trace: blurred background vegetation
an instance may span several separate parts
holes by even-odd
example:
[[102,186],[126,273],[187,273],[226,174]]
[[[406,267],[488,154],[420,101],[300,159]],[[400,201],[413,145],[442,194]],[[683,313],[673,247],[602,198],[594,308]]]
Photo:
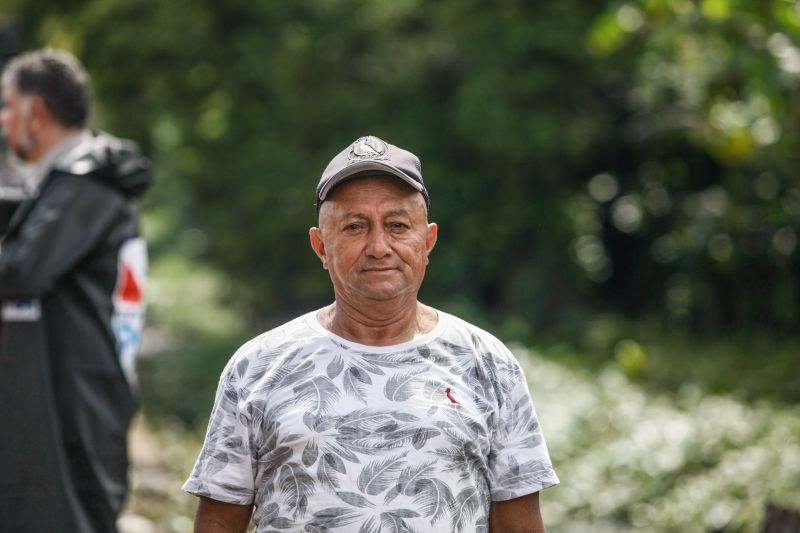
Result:
[[[151,317],[141,369],[144,414],[151,425],[202,432],[220,370],[234,349],[248,337],[332,300],[330,284],[307,243],[307,229],[316,223],[313,190],[328,159],[357,137],[372,133],[420,155],[440,236],[421,295],[423,301],[467,318],[516,343],[534,369],[528,375],[543,418],[549,409],[573,417],[550,423],[562,432],[550,445],[564,484],[550,495],[555,531],[576,531],[607,519],[609,531],[756,531],[767,498],[800,507],[799,403],[800,321],[800,3],[796,0],[631,0],[627,1],[311,0],[300,2],[180,0],[3,0],[0,25],[17,35],[20,50],[47,45],[69,49],[82,59],[93,78],[95,126],[139,141],[154,160],[158,183],[145,201],[145,231],[152,253]],[[658,435],[675,416],[686,446],[652,468],[631,461],[619,467],[630,476],[602,475],[616,463],[600,451],[625,446],[622,436],[650,426]],[[704,401],[737,402],[718,416],[744,417],[746,438],[731,437],[725,428],[696,437],[704,422],[695,418]],[[752,476],[727,465],[750,447],[771,453]],[[583,394],[604,414],[585,425],[586,409],[564,409],[565,398]],[[635,390],[613,399],[593,377],[610,375]],[[633,402],[644,402],[622,427],[607,415]],[[601,491],[638,495],[591,502]],[[714,471],[732,469],[751,491]],[[564,384],[549,395],[546,382]]]

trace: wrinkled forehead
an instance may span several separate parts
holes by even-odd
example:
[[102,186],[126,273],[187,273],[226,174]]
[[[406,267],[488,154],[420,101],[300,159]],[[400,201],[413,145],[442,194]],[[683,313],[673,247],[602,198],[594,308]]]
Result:
[[376,204],[381,204],[384,209],[391,210],[404,209],[411,214],[419,213],[427,219],[427,206],[424,198],[421,193],[401,180],[393,177],[383,176],[363,176],[349,179],[339,184],[331,190],[320,208],[320,221],[327,214],[337,211],[351,212],[370,211],[375,209]]

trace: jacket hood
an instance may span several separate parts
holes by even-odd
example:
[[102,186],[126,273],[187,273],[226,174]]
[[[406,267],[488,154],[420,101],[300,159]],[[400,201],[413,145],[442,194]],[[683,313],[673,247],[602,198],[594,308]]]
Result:
[[140,196],[150,187],[152,180],[152,174],[150,160],[145,157],[135,142],[118,138],[103,132],[99,132],[88,138],[75,149],[66,160],[59,162],[54,169],[76,175],[86,175],[120,190],[127,198],[135,198]]

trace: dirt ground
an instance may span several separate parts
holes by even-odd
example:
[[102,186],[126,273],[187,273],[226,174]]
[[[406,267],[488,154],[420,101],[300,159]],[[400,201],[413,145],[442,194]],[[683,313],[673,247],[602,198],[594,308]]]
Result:
[[191,533],[193,526],[193,517],[196,505],[196,498],[182,491],[181,486],[192,467],[200,445],[200,437],[187,435],[178,428],[160,428],[155,430],[140,413],[129,432],[129,452],[131,464],[129,471],[130,493],[118,522],[119,533]]

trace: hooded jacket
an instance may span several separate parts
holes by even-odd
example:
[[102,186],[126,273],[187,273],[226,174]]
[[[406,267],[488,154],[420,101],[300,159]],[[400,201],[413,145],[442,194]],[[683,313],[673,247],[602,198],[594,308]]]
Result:
[[151,184],[150,164],[134,144],[102,133],[89,137],[55,164],[38,188],[38,194],[22,203],[14,212],[0,247],[0,501],[0,529],[5,532],[39,531],[112,532],[127,489],[127,430],[135,409],[132,355],[136,352],[143,322],[142,292],[146,270],[146,248],[139,236],[137,199]]

